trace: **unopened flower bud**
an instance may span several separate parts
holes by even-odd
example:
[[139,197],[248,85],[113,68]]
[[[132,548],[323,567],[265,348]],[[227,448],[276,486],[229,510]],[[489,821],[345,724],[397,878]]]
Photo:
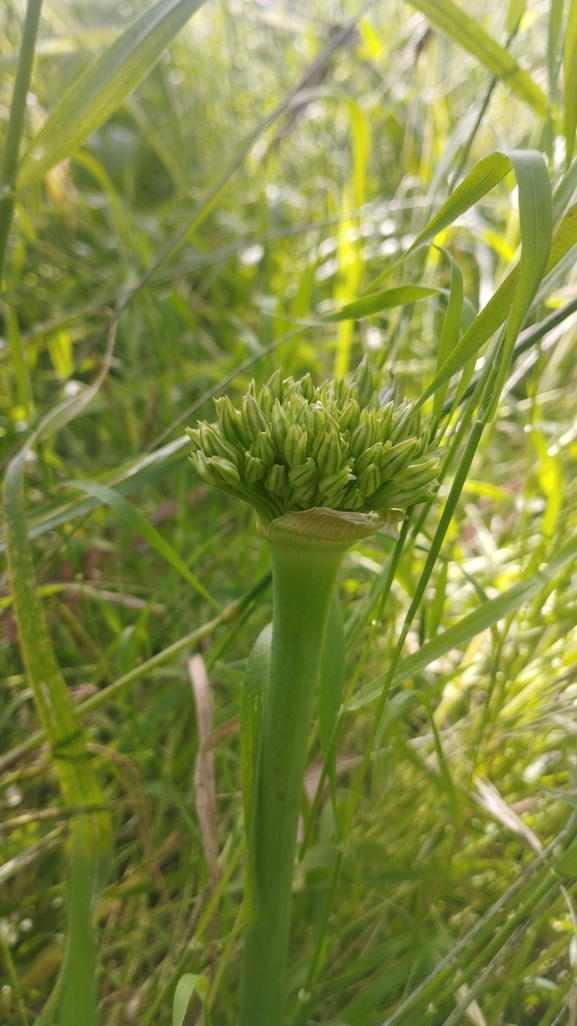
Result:
[[358,485],[362,495],[366,498],[378,489],[381,482],[381,478],[378,467],[372,462],[363,472],[358,479]]
[[189,459],[204,482],[209,485],[214,486],[218,485],[219,483],[218,479],[212,474],[202,450],[197,451],[199,452],[192,453]]
[[276,495],[283,495],[287,489],[287,479],[284,467],[278,464],[274,464],[271,469],[266,479],[265,484],[268,491]]
[[260,391],[257,400],[258,405],[266,418],[270,417],[274,402],[274,398],[269,387],[266,384]]
[[310,373],[306,373],[298,384],[300,394],[309,402],[313,402],[315,397],[315,387]]
[[353,456],[358,457],[372,444],[372,424],[368,411],[364,410],[361,412],[359,424],[352,434],[350,440],[349,446]]
[[281,367],[278,367],[268,381],[267,386],[272,396],[273,402],[277,398],[281,403],[283,400],[283,380]]
[[384,447],[381,442],[377,442],[364,451],[355,462],[355,471],[358,477],[372,462],[379,466]]
[[264,476],[266,472],[266,468],[262,460],[257,457],[253,456],[249,452],[245,452],[245,457],[244,476],[248,484],[254,484]]
[[360,414],[360,407],[357,401],[353,399],[349,399],[346,403],[339,417],[339,427],[341,431],[349,430],[349,431],[353,432],[359,424]]
[[185,427],[185,432],[188,436],[197,450],[201,447],[201,441],[200,432],[197,428],[193,429],[189,427]]
[[265,466],[271,466],[275,458],[275,448],[268,429],[260,433],[255,440],[252,447],[252,454],[261,459]]
[[345,467],[335,473],[321,476],[318,487],[321,497],[334,498],[340,494],[345,489],[349,482],[354,476],[348,467]]
[[277,398],[274,403],[271,419],[271,433],[277,452],[282,453],[283,451],[285,439],[291,426],[291,421]]
[[340,467],[341,461],[341,454],[338,433],[331,424],[326,431],[321,443],[318,447],[316,454],[317,462],[323,474],[328,475],[334,474]]
[[288,474],[290,483],[295,487],[307,486],[317,478],[319,472],[316,463],[312,457],[308,457],[306,461],[301,466],[295,466],[290,469]]
[[409,438],[392,446],[384,455],[381,460],[381,471],[383,482],[390,480],[396,475],[404,470],[409,464],[419,450],[420,445],[417,439],[413,438]]
[[290,467],[296,466],[303,463],[306,455],[307,441],[307,434],[306,430],[302,430],[297,424],[293,424],[288,431],[284,443],[284,455]]
[[358,401],[361,408],[366,407],[373,395],[374,391],[374,385],[372,369],[367,356],[366,355],[356,369],[353,380],[357,387],[358,391]]
[[216,407],[221,435],[231,444],[236,445],[240,442],[244,446],[249,445],[249,440],[243,428],[242,419],[240,414],[234,407],[228,395],[215,400]]
[[244,428],[251,440],[255,439],[259,433],[265,430],[267,426],[267,422],[253,395],[249,394],[244,396],[241,405],[241,414]]
[[363,506],[363,497],[357,485],[354,485],[346,490],[342,502],[342,508],[348,510],[356,510]]
[[218,456],[212,456],[207,461],[209,468],[213,471],[214,475],[226,485],[232,488],[240,484],[240,475],[235,465],[226,458]]

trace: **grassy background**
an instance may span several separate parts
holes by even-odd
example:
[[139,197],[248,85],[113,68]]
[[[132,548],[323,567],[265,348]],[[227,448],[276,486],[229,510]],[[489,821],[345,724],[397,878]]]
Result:
[[[286,374],[330,375],[351,345],[351,367],[366,353],[394,372],[400,392],[415,399],[433,376],[444,303],[434,299],[339,327],[305,327],[267,354],[263,349],[342,299],[352,300],[404,251],[443,198],[463,156],[466,167],[495,148],[549,148],[553,177],[563,168],[563,148],[526,104],[498,83],[467,156],[462,151],[491,80],[489,71],[404,3],[376,2],[306,86],[306,94],[260,138],[212,208],[135,296],[120,320],[112,367],[96,400],[52,441],[39,444],[25,474],[29,514],[43,529],[34,542],[35,566],[58,659],[74,701],[81,701],[212,618],[215,610],[128,523],[106,506],[68,514],[62,503],[78,503],[70,478],[115,482],[121,469],[182,434],[179,425],[213,413],[203,396],[223,379],[234,401],[254,374],[260,384],[281,363]],[[520,888],[489,925],[485,943],[496,939],[492,969],[488,955],[467,980],[453,962],[445,995],[416,1016],[402,1015],[399,1022],[533,1026],[577,1021],[570,946],[577,930],[570,881],[563,893],[529,871],[540,845],[548,846],[567,823],[574,797],[577,678],[576,581],[570,560],[548,586],[517,611],[447,651],[399,688],[389,706],[328,921],[322,920],[336,854],[333,805],[324,797],[295,880],[289,1022],[379,1026],[515,881]],[[74,156],[21,196],[10,240],[10,281],[20,338],[6,316],[0,352],[0,459],[4,463],[58,385],[71,394],[100,367],[102,347],[92,345],[109,315],[232,160],[249,134],[286,94],[329,38],[359,8],[351,3],[267,4],[210,1],[184,29],[141,86]],[[270,591],[263,590],[233,625],[221,624],[200,643],[211,681],[214,726],[232,728],[214,744],[221,889],[215,916],[205,917],[209,875],[195,809],[194,765],[200,742],[185,650],[143,676],[84,719],[95,766],[113,814],[114,862],[98,911],[101,1023],[169,1023],[172,988],[183,969],[210,975],[213,1023],[234,1024],[241,941],[238,931],[244,867],[236,717],[244,663],[258,632],[270,618]],[[576,529],[575,328],[568,321],[518,362],[492,427],[486,431],[428,591],[407,640],[406,655],[552,559]],[[52,988],[61,959],[67,895],[68,821],[48,754],[40,747],[5,769],[0,780],[0,918],[4,1022],[34,1022]],[[201,484],[181,451],[125,485],[128,499],[165,537],[221,608],[244,593],[269,567],[250,510]],[[385,670],[448,492],[445,484],[415,543],[405,550],[385,610],[371,606],[391,544],[383,535],[355,546],[346,561],[339,588],[350,636],[346,680],[364,686]],[[67,84],[140,9],[138,5],[83,2],[45,5],[25,131],[33,136]],[[520,239],[513,180],[508,179],[443,235],[443,241],[463,269],[466,296],[484,306],[514,257]],[[0,748],[6,754],[38,726],[20,655],[7,576],[0,577]],[[549,4],[532,0],[510,49],[546,91]],[[374,704],[351,710],[339,749],[339,796],[346,798],[368,735]],[[0,118],[8,117],[22,5],[7,3],[0,15]],[[449,263],[435,249],[414,258],[386,283],[449,282]],[[466,8],[500,42],[507,40],[507,4],[477,2]],[[535,311],[539,319],[576,295],[571,263]],[[320,946],[320,973],[310,993],[303,992],[315,943]],[[307,792],[311,801],[320,748],[313,728]],[[517,934],[495,933],[527,901]],[[21,344],[26,374],[17,379],[12,353]],[[459,988],[478,981],[475,1006]],[[474,966],[474,940],[459,963]]]

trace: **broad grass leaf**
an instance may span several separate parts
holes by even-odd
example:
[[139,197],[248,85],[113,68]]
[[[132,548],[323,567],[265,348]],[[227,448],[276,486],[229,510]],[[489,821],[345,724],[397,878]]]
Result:
[[173,1007],[172,1026],[183,1026],[185,1016],[189,1006],[190,1000],[196,991],[203,1002],[208,993],[208,979],[203,975],[186,973],[179,979],[174,996]]
[[338,311],[323,318],[327,323],[332,323],[364,317],[384,310],[414,302],[427,298],[440,292],[439,288],[412,285],[389,289],[370,294],[345,306]]
[[577,128],[577,0],[571,0],[567,18],[564,49],[564,131],[566,142],[566,153],[567,165],[570,165],[574,151],[575,135]]
[[54,110],[50,113],[43,126],[22,159],[17,179],[17,187],[21,189],[38,181],[55,165],[70,155],[115,112],[146,76],[181,29],[205,0],[159,0],[152,7],[142,13],[112,44],[100,57],[73,81]]
[[[577,557],[577,537],[563,547],[547,565],[495,598],[487,601],[479,608],[464,617],[409,656],[400,661],[394,673],[393,684],[399,685],[417,675],[432,662],[455,648],[463,648],[476,636],[533,599],[555,576],[565,566]],[[348,706],[351,710],[361,708],[379,696],[386,674],[382,674],[360,691]]]
[[156,550],[158,554],[170,564],[200,595],[218,609],[218,605],[171,546],[146,518],[142,513],[133,506],[122,496],[116,491],[96,482],[84,481],[70,481],[68,485],[95,497],[102,503],[111,507],[120,516]]
[[545,118],[547,111],[547,102],[544,93],[527,72],[521,69],[510,53],[501,46],[476,22],[451,0],[411,0],[411,3],[450,38],[479,60],[491,73],[504,82],[508,88],[534,109],[539,116]]

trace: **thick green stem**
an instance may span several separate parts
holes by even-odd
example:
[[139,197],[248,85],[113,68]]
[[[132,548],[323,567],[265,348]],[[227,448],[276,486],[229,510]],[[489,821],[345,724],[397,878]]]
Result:
[[336,578],[349,543],[297,537],[270,542],[273,577],[273,625],[270,673],[264,707],[254,813],[254,841],[256,918],[247,932],[240,1018],[240,1026],[280,1026],[283,1011],[285,974],[288,946],[292,882],[298,820],[312,708],[319,677],[324,637]]

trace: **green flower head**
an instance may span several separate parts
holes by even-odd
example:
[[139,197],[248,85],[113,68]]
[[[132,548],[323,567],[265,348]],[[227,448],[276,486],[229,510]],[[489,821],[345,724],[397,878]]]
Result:
[[430,419],[422,419],[409,402],[382,401],[382,386],[365,357],[350,381],[337,378],[316,388],[309,374],[297,381],[283,378],[279,368],[257,394],[254,380],[236,410],[228,396],[215,400],[218,423],[199,422],[198,429],[186,429],[194,446],[190,459],[203,480],[249,502],[255,509],[264,528],[287,513],[322,508],[359,513],[381,513],[420,503],[434,495],[440,458],[435,451]]

